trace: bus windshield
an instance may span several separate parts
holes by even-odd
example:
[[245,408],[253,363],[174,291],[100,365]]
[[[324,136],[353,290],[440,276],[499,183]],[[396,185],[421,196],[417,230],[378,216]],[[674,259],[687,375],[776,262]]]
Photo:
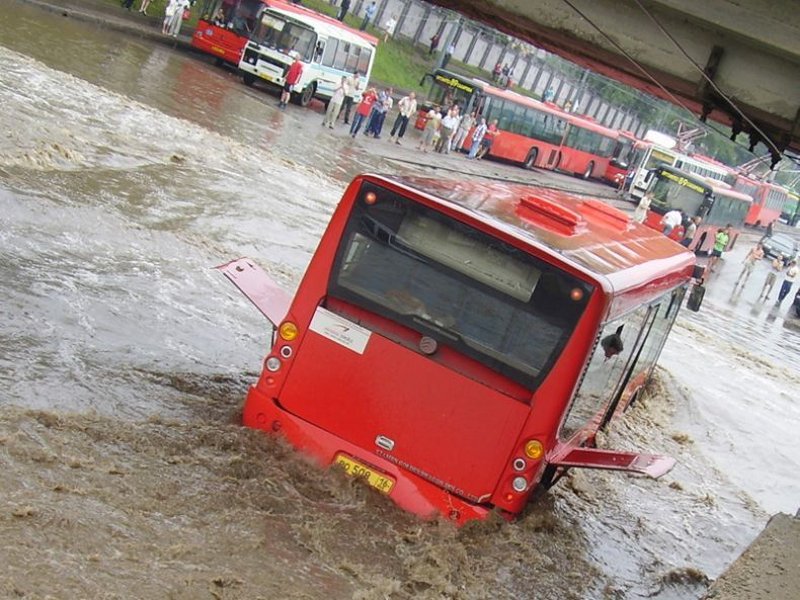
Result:
[[429,336],[530,389],[535,388],[555,361],[579,319],[591,293],[591,287],[522,251],[464,224],[372,184],[364,184],[359,197],[373,192],[379,200],[372,206],[360,200],[354,208],[338,252],[330,283],[331,295]]
[[276,13],[266,11],[262,14],[260,22],[251,39],[259,44],[272,49],[276,49],[286,54],[292,51],[298,52],[304,61],[311,61],[316,43],[316,33],[310,28],[301,24],[291,21]]
[[668,172],[661,172],[656,175],[656,179],[651,189],[653,197],[651,206],[661,213],[671,210],[681,210],[688,215],[698,215],[705,198],[705,189],[687,180],[683,182],[666,177],[676,177]]

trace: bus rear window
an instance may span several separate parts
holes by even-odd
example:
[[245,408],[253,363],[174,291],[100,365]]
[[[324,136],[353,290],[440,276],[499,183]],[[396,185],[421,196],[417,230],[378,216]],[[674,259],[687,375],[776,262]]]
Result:
[[[546,263],[492,236],[401,196],[367,183],[362,187],[338,251],[330,283],[329,294],[431,337],[530,389],[534,389],[550,369],[580,318],[591,292],[590,286]],[[374,193],[378,200],[372,206],[362,201],[366,193]]]

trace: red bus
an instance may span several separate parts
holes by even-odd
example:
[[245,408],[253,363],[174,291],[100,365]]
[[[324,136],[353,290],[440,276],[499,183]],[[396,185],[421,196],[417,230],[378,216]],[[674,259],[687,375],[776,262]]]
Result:
[[[732,249],[744,227],[746,217],[753,201],[750,196],[734,190],[725,183],[671,167],[663,166],[654,169],[649,189],[653,196],[647,218],[646,224],[656,230],[662,230],[661,220],[664,214],[672,210],[681,210],[687,218],[697,216],[702,218],[689,248],[699,254],[709,254],[713,246],[716,232],[727,225],[731,225],[731,233],[727,249]],[[673,229],[670,238],[677,240],[683,239],[684,225]]]
[[570,468],[596,468],[629,471],[657,477],[672,468],[673,458],[595,448],[596,432],[633,401],[647,381],[696,270],[694,255],[651,229],[631,222],[626,214],[599,201],[521,185],[361,175],[350,184],[333,215],[293,299],[249,259],[239,259],[219,268],[277,326],[261,375],[249,390],[243,411],[245,425],[281,435],[323,465],[336,465],[358,476],[408,510],[426,518],[440,513],[459,523],[484,517],[495,508],[510,516],[518,514],[533,494],[545,490]]
[[[424,128],[425,115],[433,104],[444,106],[459,104],[462,114],[476,111],[490,122],[497,118],[499,132],[495,137],[488,156],[523,164],[527,168],[535,167],[581,175],[585,178],[597,176],[602,177],[613,153],[618,135],[616,131],[602,126],[587,118],[565,112],[555,104],[540,102],[512,91],[495,87],[486,82],[440,69],[425,77],[433,79],[427,102],[421,104],[417,128]],[[471,145],[471,137],[468,136],[463,149],[468,150]]]
[[733,188],[753,197],[753,203],[745,219],[746,225],[757,227],[766,227],[779,219],[785,207],[790,201],[789,191],[781,186],[773,183],[757,180],[741,173],[736,175]]
[[581,175],[585,180],[595,177],[604,178],[620,139],[620,132],[601,125],[588,117],[578,115],[568,114],[569,128],[562,144],[560,161],[557,166],[558,170]]
[[212,0],[205,3],[191,42],[193,46],[204,52],[216,57],[218,63],[227,63],[237,66],[240,62],[244,46],[257,25],[258,15],[267,0]]
[[608,164],[602,176],[603,181],[617,187],[621,186],[630,169],[634,162],[637,149],[637,142],[641,141],[631,132],[621,130],[617,132],[617,139]]

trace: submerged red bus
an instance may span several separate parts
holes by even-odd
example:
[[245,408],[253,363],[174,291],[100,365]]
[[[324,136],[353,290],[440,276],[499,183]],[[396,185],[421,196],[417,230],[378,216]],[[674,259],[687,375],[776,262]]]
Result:
[[[699,254],[709,254],[713,246],[716,232],[727,225],[731,225],[731,233],[726,250],[732,248],[744,227],[746,217],[752,204],[752,197],[732,189],[726,183],[707,178],[671,167],[662,166],[653,170],[649,190],[653,195],[646,222],[648,226],[658,230],[662,230],[661,220],[664,214],[672,210],[680,210],[688,217],[700,216],[702,220],[689,247]],[[684,226],[674,228],[670,237],[678,241],[683,237]]]
[[216,57],[219,62],[223,62],[236,66],[241,60],[243,49],[250,35],[256,28],[259,13],[267,2],[263,0],[213,0],[205,3],[191,41],[192,45],[202,51]]
[[695,256],[655,231],[631,222],[626,214],[599,201],[528,186],[360,175],[350,184],[334,214],[294,298],[281,291],[250,259],[240,259],[219,268],[277,326],[262,374],[249,391],[242,415],[245,425],[280,434],[324,465],[339,464],[347,473],[359,475],[404,508],[426,518],[440,513],[459,523],[486,516],[493,509],[516,516],[535,492],[545,490],[570,468],[614,469],[660,476],[675,463],[667,457],[595,448],[596,432],[631,403],[647,381],[695,273]]

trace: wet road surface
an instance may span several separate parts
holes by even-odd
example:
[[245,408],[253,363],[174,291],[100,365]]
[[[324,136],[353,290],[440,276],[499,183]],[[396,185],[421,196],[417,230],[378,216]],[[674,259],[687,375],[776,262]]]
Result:
[[[658,482],[604,473],[574,473],[516,524],[489,522],[456,531],[446,524],[419,522],[352,482],[316,469],[281,445],[235,425],[246,387],[254,380],[270,337],[265,321],[211,267],[241,255],[252,257],[290,290],[296,286],[344,186],[356,172],[424,172],[453,178],[469,164],[462,157],[419,155],[413,149],[321,129],[321,113],[294,107],[278,112],[275,96],[243,86],[233,74],[204,61],[17,4],[0,6],[0,121],[0,274],[3,282],[0,318],[0,460],[5,472],[0,491],[7,507],[0,520],[4,544],[0,592],[28,597],[315,598],[697,598],[760,529],[770,512],[795,512],[800,494],[797,404],[798,333],[783,307],[755,300],[767,263],[759,267],[742,294],[731,295],[741,259],[755,237],[741,240],[709,282],[705,306],[698,315],[684,311],[665,349],[655,390],[607,434],[609,447],[655,450],[678,457],[678,467]],[[567,177],[490,163],[468,165],[478,173],[609,193],[609,189]]]

